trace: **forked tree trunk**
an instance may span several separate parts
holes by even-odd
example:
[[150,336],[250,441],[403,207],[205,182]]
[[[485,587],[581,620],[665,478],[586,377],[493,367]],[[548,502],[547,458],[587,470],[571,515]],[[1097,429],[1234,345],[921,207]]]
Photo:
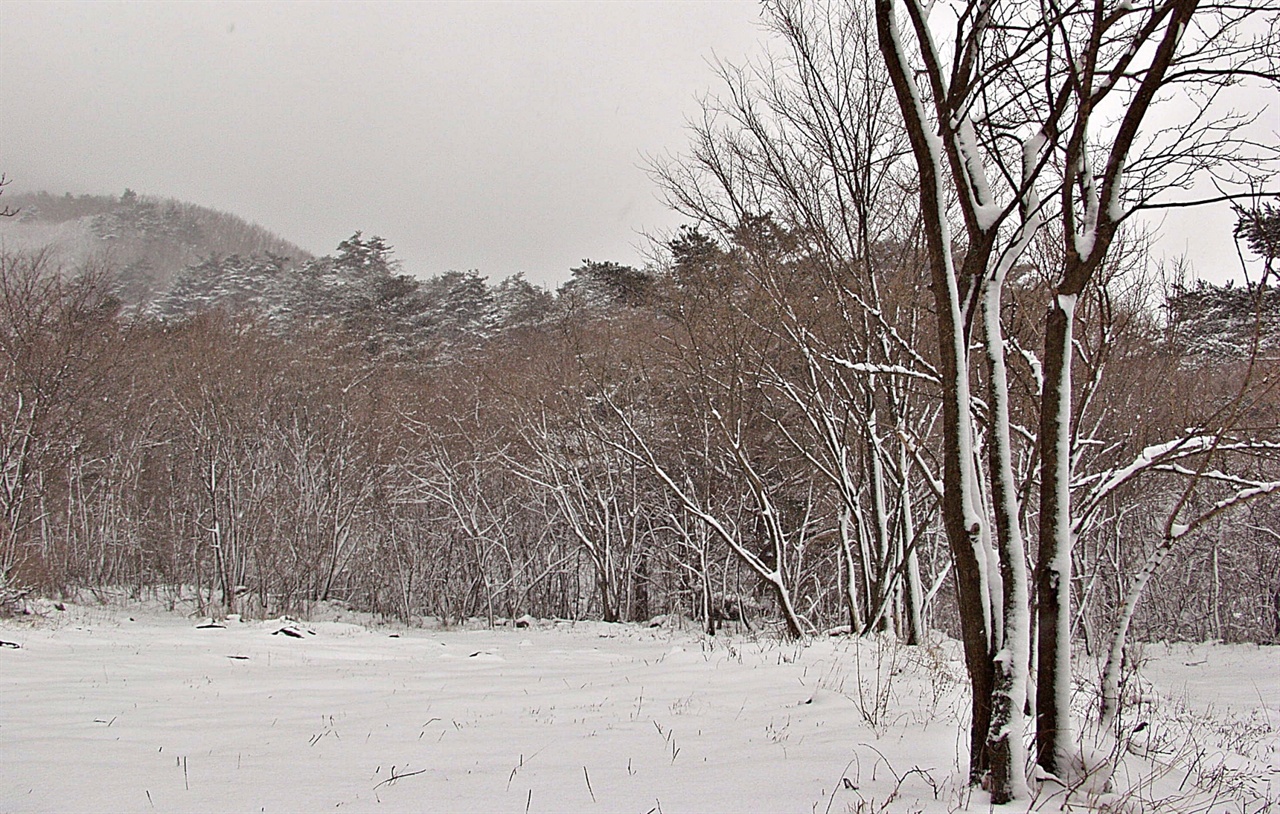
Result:
[[878,40],[904,119],[920,175],[921,206],[936,311],[943,413],[943,491],[940,514],[953,557],[962,637],[972,700],[969,770],[970,782],[978,783],[990,767],[986,741],[990,725],[994,671],[991,646],[991,609],[986,601],[983,520],[978,511],[975,488],[968,345],[946,211],[943,158],[917,91],[915,74],[900,41],[893,0],[875,0]]
[[841,550],[843,569],[843,594],[849,618],[850,634],[856,636],[862,629],[863,623],[860,605],[856,565],[851,538],[853,534],[854,523],[851,510],[847,505],[841,513],[840,524]]

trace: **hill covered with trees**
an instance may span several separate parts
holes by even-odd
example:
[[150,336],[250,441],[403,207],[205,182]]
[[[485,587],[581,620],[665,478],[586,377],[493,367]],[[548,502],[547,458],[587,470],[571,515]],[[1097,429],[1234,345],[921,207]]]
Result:
[[233,255],[270,254],[295,260],[309,259],[309,253],[263,228],[233,215],[177,200],[143,195],[127,190],[121,195],[52,195],[46,192],[5,195],[5,204],[17,213],[11,218],[0,219],[0,238],[10,248],[56,247],[64,264],[81,265],[94,261],[110,265],[122,297],[128,304],[150,300],[168,289],[175,275],[186,266],[209,258]]

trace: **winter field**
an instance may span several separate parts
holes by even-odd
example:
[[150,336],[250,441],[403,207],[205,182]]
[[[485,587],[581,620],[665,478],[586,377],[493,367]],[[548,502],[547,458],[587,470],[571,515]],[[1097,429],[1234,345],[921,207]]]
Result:
[[[924,648],[892,641],[822,638],[795,645],[752,633],[709,638],[687,627],[538,622],[524,628],[438,630],[386,625],[334,608],[322,608],[311,622],[226,620],[222,625],[157,606],[39,603],[32,614],[0,621],[0,812],[343,811],[942,812],[990,810],[985,794],[963,784],[966,698],[958,644],[942,639]],[[1084,752],[1093,771],[1068,789],[1048,779],[1037,783],[1037,798],[1007,810],[1258,812],[1280,809],[1280,653],[1264,646],[1158,645],[1141,648],[1141,680],[1131,680],[1123,741],[1108,741],[1086,730]],[[1084,714],[1097,678],[1081,672],[1077,699]]]

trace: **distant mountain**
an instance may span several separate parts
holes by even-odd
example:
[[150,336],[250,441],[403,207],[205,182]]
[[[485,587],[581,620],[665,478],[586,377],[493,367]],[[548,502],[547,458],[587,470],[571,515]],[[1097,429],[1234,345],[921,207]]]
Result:
[[56,247],[63,262],[71,267],[100,260],[109,261],[119,274],[122,298],[129,303],[146,302],[169,290],[177,273],[190,265],[225,256],[270,256],[294,262],[312,259],[311,253],[263,228],[234,215],[177,200],[140,195],[128,189],[121,196],[91,195],[52,195],[46,192],[4,195],[3,204],[19,211],[16,217],[0,219],[0,243],[12,248]]
[[368,357],[395,358],[431,364],[455,360],[497,338],[539,328],[568,315],[603,317],[620,309],[642,307],[656,283],[652,272],[614,263],[585,260],[558,292],[538,288],[516,273],[492,285],[478,271],[451,271],[426,280],[403,274],[390,244],[380,236],[366,237],[358,231],[338,244],[336,253],[318,257],[268,231],[236,216],[176,200],[139,195],[128,189],[120,197],[97,195],[5,194],[0,201],[17,215],[0,218],[0,249],[54,248],[66,271],[103,262],[118,282],[117,294],[137,315],[174,324],[214,311],[257,318],[282,336],[295,335],[300,327],[331,331],[349,348],[360,348]]

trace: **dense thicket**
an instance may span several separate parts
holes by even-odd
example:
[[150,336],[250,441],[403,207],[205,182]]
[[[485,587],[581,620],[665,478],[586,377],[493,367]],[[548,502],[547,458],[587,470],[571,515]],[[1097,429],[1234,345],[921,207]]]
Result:
[[[755,218],[727,245],[689,228],[672,239],[669,266],[650,273],[606,263],[585,263],[556,295],[515,278],[492,285],[473,273],[420,281],[399,276],[386,242],[354,234],[334,255],[297,266],[268,255],[197,263],[145,314],[122,312],[107,269],[63,269],[51,253],[7,253],[0,269],[0,321],[3,325],[3,565],[8,583],[56,590],[126,586],[136,592],[194,593],[214,611],[283,612],[326,598],[405,618],[540,615],[635,620],[672,612],[703,620],[775,618],[801,632],[844,624],[861,631],[893,626],[910,639],[932,626],[955,630],[950,564],[937,516],[938,485],[929,471],[938,405],[927,381],[875,382],[895,361],[867,353],[865,314],[853,308],[857,291],[817,297],[827,273],[771,218]],[[1275,508],[1262,505],[1205,530],[1159,573],[1160,589],[1137,617],[1139,636],[1265,640],[1276,635],[1280,564],[1273,541]],[[1171,329],[1134,294],[1109,308],[1110,334],[1081,353],[1106,352],[1112,369],[1096,420],[1127,440],[1108,449],[1108,460],[1123,461],[1229,399],[1236,362],[1214,358],[1212,378]],[[1078,624],[1090,643],[1118,602],[1171,487],[1154,478],[1110,493],[1081,538]],[[896,325],[928,330],[917,272],[909,267],[880,294]],[[1254,425],[1276,425],[1274,397],[1251,405]]]

